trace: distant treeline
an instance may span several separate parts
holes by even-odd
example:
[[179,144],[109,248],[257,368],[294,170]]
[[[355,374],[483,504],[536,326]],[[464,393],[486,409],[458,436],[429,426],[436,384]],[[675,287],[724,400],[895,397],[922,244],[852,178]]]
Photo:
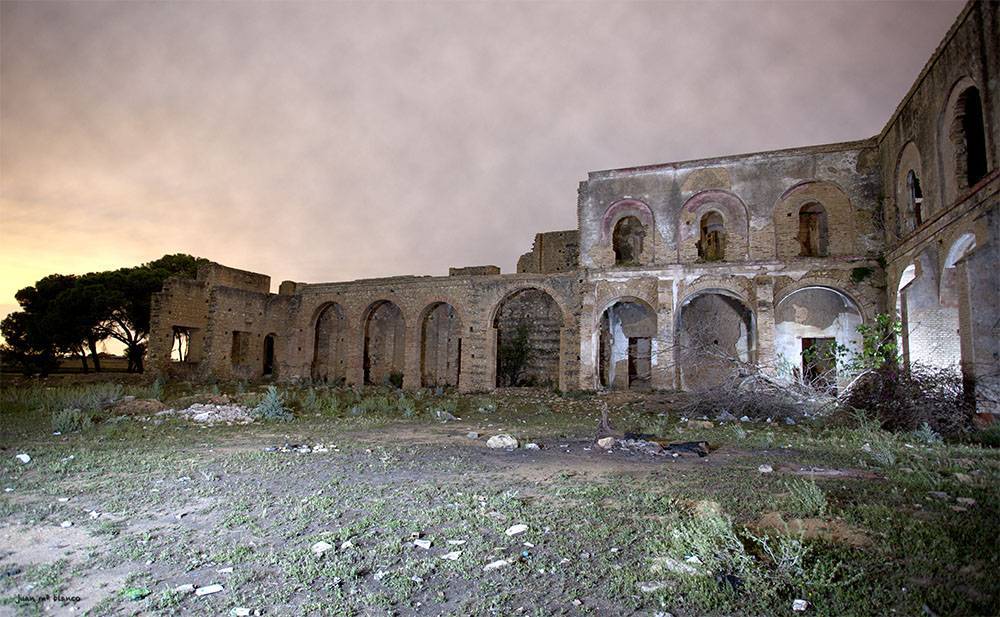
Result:
[[15,297],[22,310],[9,314],[0,323],[0,330],[6,342],[0,347],[0,361],[5,367],[16,366],[26,374],[46,374],[59,367],[61,357],[72,356],[79,358],[84,372],[101,370],[101,360],[96,344],[107,339],[114,339],[124,344],[128,372],[142,372],[149,328],[151,295],[161,290],[164,281],[171,276],[195,278],[198,266],[208,261],[185,254],[173,254],[135,267],[78,275],[52,274],[17,292]]

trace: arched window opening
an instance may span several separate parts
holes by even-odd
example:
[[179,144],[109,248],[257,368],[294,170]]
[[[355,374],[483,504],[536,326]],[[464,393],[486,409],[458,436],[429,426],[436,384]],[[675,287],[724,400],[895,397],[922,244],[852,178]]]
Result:
[[906,180],[909,198],[909,203],[910,209],[913,214],[914,223],[914,227],[918,227],[922,225],[923,221],[923,214],[922,210],[923,196],[919,178],[913,170],[909,170]]
[[987,174],[987,156],[982,104],[978,88],[972,86],[962,92],[957,101],[951,132],[951,137],[955,147],[956,169],[960,184],[964,182],[966,188],[977,184]]
[[268,334],[264,340],[263,365],[262,375],[266,376],[270,376],[274,374],[275,360],[275,334]]
[[818,203],[810,203],[801,207],[799,213],[799,233],[798,238],[800,245],[800,256],[807,257],[824,257],[828,255],[828,224],[826,210]]
[[724,221],[720,213],[711,210],[702,217],[700,239],[697,246],[699,258],[705,261],[723,261],[725,257],[725,244],[726,238]]
[[644,243],[645,229],[639,219],[633,216],[625,216],[615,226],[613,234],[613,247],[615,255],[615,264],[621,266],[632,266],[639,265]]

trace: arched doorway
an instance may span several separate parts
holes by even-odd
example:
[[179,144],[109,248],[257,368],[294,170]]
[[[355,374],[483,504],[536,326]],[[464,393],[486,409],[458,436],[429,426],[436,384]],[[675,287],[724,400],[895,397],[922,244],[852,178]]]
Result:
[[796,290],[780,300],[775,309],[775,350],[779,373],[833,394],[843,385],[850,376],[844,371],[844,362],[849,361],[851,355],[861,350],[862,336],[857,330],[863,321],[861,313],[855,302],[844,293],[831,288],[815,286]]
[[756,361],[755,326],[753,313],[735,296],[728,292],[720,290],[711,290],[697,293],[685,300],[680,309],[677,340],[682,388],[690,390],[705,390],[722,384],[734,376],[741,366]]
[[503,299],[497,307],[493,323],[496,333],[496,385],[500,387],[523,386],[555,386],[559,384],[559,365],[563,316],[560,307],[547,292],[534,288],[517,290]]
[[604,311],[599,322],[598,366],[598,382],[603,388],[650,389],[654,354],[653,343],[657,330],[656,312],[644,302],[620,300],[615,302]]
[[436,386],[458,386],[461,367],[462,326],[461,321],[455,310],[450,304],[440,302],[430,306],[425,311],[421,328],[421,385],[425,387]]
[[405,362],[405,324],[402,312],[397,305],[389,301],[378,301],[369,308],[364,323],[364,350],[363,359],[364,381],[365,385],[394,385],[398,387],[402,385]]
[[346,354],[347,334],[346,319],[342,308],[336,303],[330,303],[322,307],[315,323],[314,354],[311,370],[312,379],[328,383],[337,384],[342,383],[346,377]]

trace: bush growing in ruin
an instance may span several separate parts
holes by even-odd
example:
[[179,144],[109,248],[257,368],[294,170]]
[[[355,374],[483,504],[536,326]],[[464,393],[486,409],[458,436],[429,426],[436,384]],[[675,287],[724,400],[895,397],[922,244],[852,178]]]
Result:
[[505,386],[513,386],[524,385],[523,374],[528,365],[532,351],[530,343],[530,326],[526,320],[522,320],[518,324],[512,335],[501,341],[501,346],[499,355],[500,361],[497,368],[501,384]]
[[284,400],[282,395],[275,386],[269,385],[265,394],[260,403],[254,408],[253,413],[254,417],[266,420],[279,420],[284,421],[292,419],[292,414],[284,405]]

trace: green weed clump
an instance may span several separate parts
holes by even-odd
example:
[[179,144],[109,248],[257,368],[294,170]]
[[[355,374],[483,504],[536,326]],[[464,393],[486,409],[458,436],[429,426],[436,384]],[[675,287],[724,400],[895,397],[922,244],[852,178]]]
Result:
[[269,385],[265,394],[261,401],[253,410],[253,416],[260,419],[269,420],[287,421],[293,418],[290,410],[285,407],[283,396],[274,385]]
[[52,427],[54,432],[58,432],[64,434],[85,430],[91,427],[93,423],[92,419],[89,413],[84,413],[80,409],[70,408],[66,408],[52,413]]
[[788,512],[800,517],[820,517],[826,514],[828,507],[828,503],[825,493],[813,480],[795,480],[786,484],[789,494],[786,507]]

